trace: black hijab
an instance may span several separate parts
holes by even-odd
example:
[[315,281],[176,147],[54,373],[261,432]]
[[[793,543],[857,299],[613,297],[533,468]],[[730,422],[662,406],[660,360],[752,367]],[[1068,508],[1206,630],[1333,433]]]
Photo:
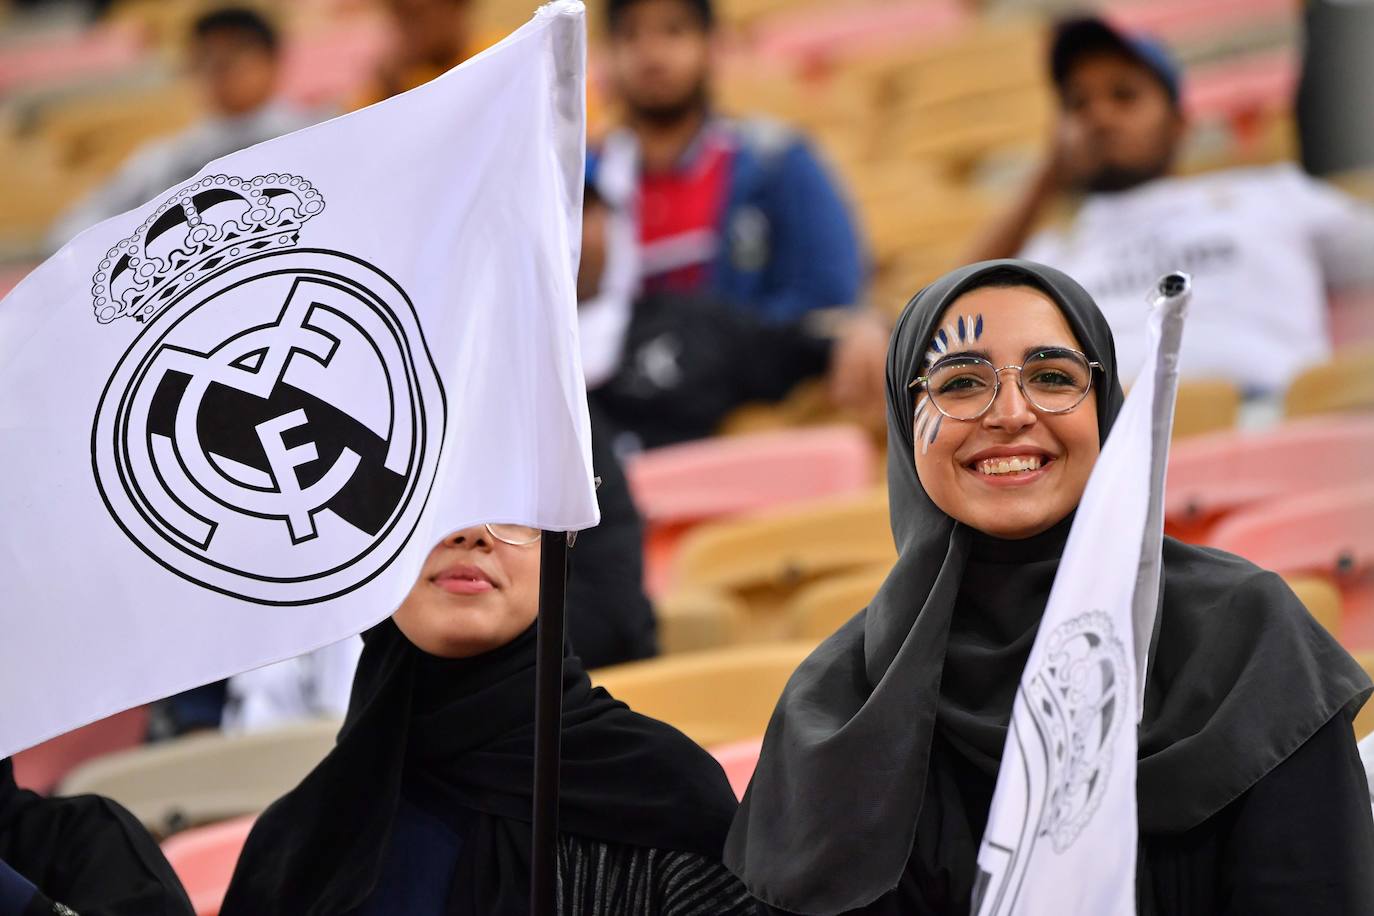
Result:
[[[957,523],[935,506],[918,481],[913,460],[915,393],[908,389],[950,303],[995,272],[1019,277],[1055,300],[1085,352],[1104,367],[1096,379],[1098,427],[1103,442],[1123,402],[1110,329],[1085,289],[1059,271],[1024,260],[970,264],[938,280],[913,297],[896,324],[887,364],[888,474],[891,524],[899,558],[870,605],[823,643],[793,674],[770,721],[761,759],[727,842],[725,861],[759,900],[789,912],[826,916],[866,906],[897,886],[913,857],[965,886],[950,898],[966,897],[988,798],[970,802],[957,785],[959,767],[932,774],[932,745],[937,742],[975,770],[996,775],[1014,696],[1072,519],[1024,542],[998,541]],[[1369,679],[1313,620],[1279,578],[1237,558],[1166,539],[1160,613],[1148,671],[1137,780],[1141,833],[1182,832],[1209,818],[1270,771],[1340,711],[1352,716],[1370,691]],[[976,822],[947,843],[950,820]]]
[[127,810],[107,798],[92,795],[47,798],[15,785],[11,758],[0,759],[0,859],[36,886],[40,894],[88,916],[191,916],[193,909],[177,877],[151,835]]
[[[335,748],[296,788],[266,810],[249,836],[222,909],[223,916],[338,916],[361,906],[375,886],[382,867],[403,784],[420,789],[426,800],[465,815],[465,834],[447,912],[464,916],[501,916],[528,912],[536,627],[501,648],[468,660],[441,660],[416,649],[389,619],[367,632],[349,708]],[[577,657],[564,658],[560,831],[606,842],[696,853],[718,860],[735,806],[734,795],[716,761],[675,729],[637,714],[591,683]]]

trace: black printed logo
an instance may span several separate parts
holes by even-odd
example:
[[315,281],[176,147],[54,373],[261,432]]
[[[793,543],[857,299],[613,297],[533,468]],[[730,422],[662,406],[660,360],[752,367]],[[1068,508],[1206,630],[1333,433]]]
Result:
[[343,252],[297,247],[302,225],[325,210],[322,195],[301,177],[275,174],[246,179],[222,175],[205,178],[171,196],[134,234],[111,249],[94,275],[95,318],[105,325],[128,317],[143,326],[102,392],[93,430],[92,454],[96,483],[114,519],[139,547],[168,569],[207,588],[262,604],[301,605],[344,594],[371,579],[395,556],[413,531],[433,484],[445,427],[445,396],[408,295],[378,267]]

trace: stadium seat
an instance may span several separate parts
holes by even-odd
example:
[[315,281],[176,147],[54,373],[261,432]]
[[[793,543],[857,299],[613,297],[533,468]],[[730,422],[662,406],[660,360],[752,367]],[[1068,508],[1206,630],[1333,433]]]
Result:
[[752,738],[713,748],[711,752],[724,771],[738,799],[742,799],[751,779],[760,755],[762,744],[761,739]]
[[879,565],[867,569],[823,578],[799,590],[789,603],[787,610],[791,633],[795,638],[819,640],[829,636],[869,603],[887,576],[890,566]]
[[896,556],[890,529],[885,491],[878,490],[851,497],[832,498],[699,526],[683,540],[674,577],[678,588],[708,587],[739,595],[750,609],[740,633],[742,640],[775,639],[787,636],[787,618],[782,612],[784,604],[802,586],[826,575],[892,563]]
[[1374,411],[1374,347],[1364,346],[1338,352],[1330,362],[1304,370],[1291,384],[1284,400],[1284,413],[1291,418],[1318,414]]
[[250,815],[177,833],[162,843],[162,850],[184,887],[197,916],[218,916],[240,852],[256,818]]
[[631,458],[625,468],[634,499],[646,522],[646,575],[650,594],[663,594],[671,576],[671,561],[684,531],[700,521],[815,498],[858,491],[873,484],[876,459],[872,443],[862,430],[844,425],[752,434],[707,440],[651,450]]
[[703,747],[712,747],[759,736],[765,732],[775,704],[792,672],[815,646],[808,641],[734,647],[647,660],[591,671],[592,681],[638,712],[671,724]]
[[1341,634],[1342,600],[1339,589],[1328,580],[1320,577],[1312,576],[1295,576],[1286,578],[1287,583],[1312,616],[1339,641]]
[[1201,379],[1179,383],[1174,419],[1173,435],[1174,441],[1207,433],[1231,429],[1236,426],[1242,400],[1239,388],[1233,382],[1217,379]]
[[[1362,739],[1374,732],[1374,700],[1366,703],[1356,716],[1354,722],[1354,729],[1357,740]],[[1356,660],[1360,663],[1365,672],[1374,678],[1374,652],[1362,652],[1355,655]]]
[[340,724],[334,720],[318,720],[268,732],[243,735],[198,734],[101,758],[76,769],[61,785],[61,794],[99,793],[122,803],[156,835],[258,812],[293,787],[331,750]]
[[1374,648],[1374,485],[1365,484],[1323,490],[1240,511],[1217,526],[1210,539],[1211,545],[1237,554],[1283,575],[1319,575],[1341,588],[1343,603],[1341,631],[1345,645],[1361,650]]
[[747,618],[748,608],[741,599],[732,594],[709,588],[696,588],[679,590],[654,602],[659,653],[664,655],[722,647],[736,642],[743,623]]
[[1165,498],[1166,527],[1170,534],[1195,543],[1205,543],[1211,530],[1226,515],[1240,509],[1326,487],[1358,483],[1367,477],[1366,455],[1374,450],[1374,418],[1318,418],[1287,423],[1261,432],[1238,431],[1199,436],[1175,444],[1171,450]]
[[70,771],[88,761],[141,745],[146,738],[149,721],[149,708],[140,706],[116,714],[72,731],[15,754],[13,758],[15,780],[19,785],[44,794],[50,793]]

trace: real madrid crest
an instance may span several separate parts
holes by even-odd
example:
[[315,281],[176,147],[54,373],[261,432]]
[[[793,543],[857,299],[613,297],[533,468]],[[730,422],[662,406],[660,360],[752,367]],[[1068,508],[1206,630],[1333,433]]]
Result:
[[93,276],[95,318],[104,325],[128,319],[143,325],[102,392],[91,437],[95,482],[116,522],[140,548],[168,569],[204,587],[261,604],[299,605],[342,595],[371,579],[398,553],[418,521],[434,481],[447,416],[444,393],[407,293],[378,267],[344,252],[298,247],[302,225],[326,209],[321,193],[299,176],[273,174],[247,179],[217,174],[197,181],[168,198],[134,234],[109,250]]

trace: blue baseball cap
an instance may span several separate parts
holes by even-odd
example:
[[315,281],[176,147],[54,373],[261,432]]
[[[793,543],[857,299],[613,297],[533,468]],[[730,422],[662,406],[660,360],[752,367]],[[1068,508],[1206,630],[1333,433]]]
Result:
[[1181,71],[1169,50],[1162,42],[1150,36],[1119,31],[1099,17],[1078,17],[1060,21],[1055,27],[1050,54],[1051,73],[1056,86],[1062,91],[1073,64],[1085,54],[1108,52],[1120,54],[1133,59],[1148,69],[1157,78],[1176,107],[1181,99]]

